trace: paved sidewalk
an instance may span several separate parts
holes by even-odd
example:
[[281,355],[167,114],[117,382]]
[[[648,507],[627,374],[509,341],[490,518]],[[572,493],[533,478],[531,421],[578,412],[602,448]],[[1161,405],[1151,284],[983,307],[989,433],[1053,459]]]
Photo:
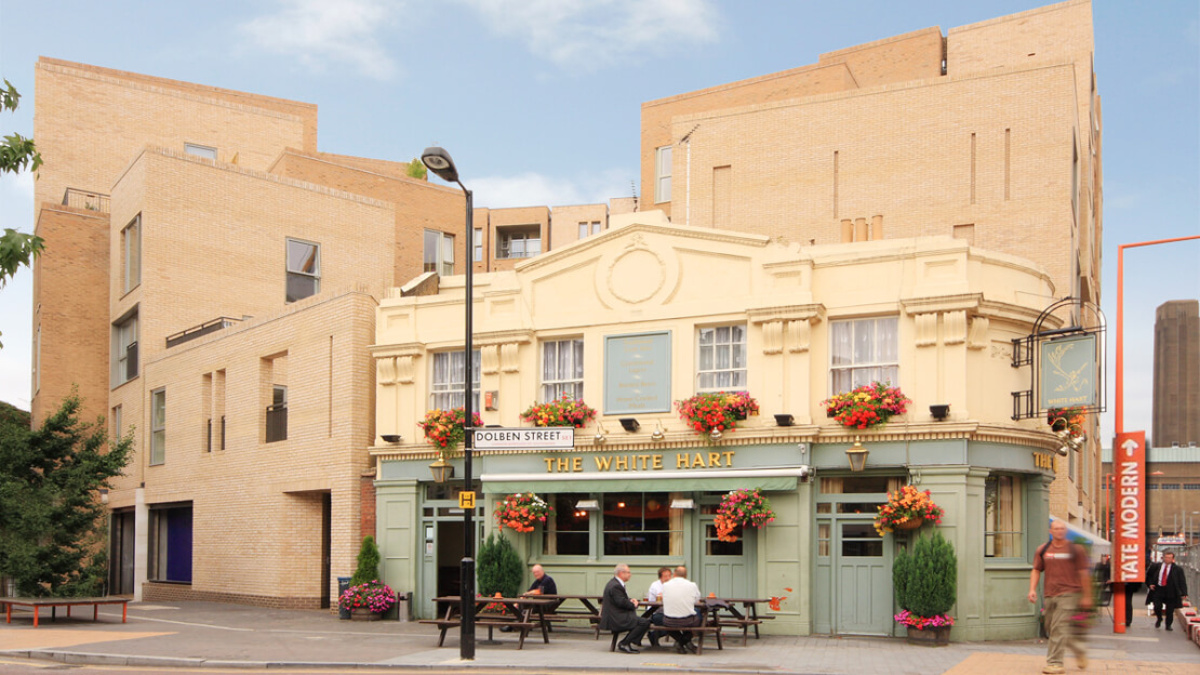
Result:
[[[596,640],[584,630],[554,631],[549,645],[531,633],[523,650],[517,651],[515,635],[496,633],[499,644],[485,644],[486,632],[482,629],[474,663],[460,662],[457,632],[449,633],[444,648],[437,648],[436,628],[418,623],[339,621],[331,612],[274,610],[216,603],[182,602],[168,604],[130,603],[128,624],[120,624],[120,612],[101,612],[99,621],[60,618],[33,629],[31,614],[14,612],[13,624],[0,624],[0,654],[79,663],[164,667],[229,666],[251,667],[272,665],[365,667],[434,670],[465,668],[540,670],[702,670],[714,672],[763,673],[929,675],[979,675],[1038,674],[1044,662],[1045,644],[1040,642],[955,643],[945,649],[908,646],[903,639],[766,636],[742,648],[740,638],[729,640],[721,652],[707,642],[704,656],[681,656],[669,649],[647,649],[635,656],[608,652],[609,639]],[[1110,623],[1092,630],[1089,670],[1080,672],[1069,659],[1070,673],[1146,673],[1166,675],[1200,675],[1200,650],[1176,632],[1155,631],[1152,620],[1141,616],[1126,635],[1112,635]]]

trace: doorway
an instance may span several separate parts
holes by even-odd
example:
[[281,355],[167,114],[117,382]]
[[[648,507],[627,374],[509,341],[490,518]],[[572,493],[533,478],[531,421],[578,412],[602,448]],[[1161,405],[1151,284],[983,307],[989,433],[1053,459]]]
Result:
[[700,563],[694,580],[705,593],[712,592],[719,597],[732,598],[745,598],[758,597],[754,575],[748,572],[756,569],[756,546],[753,540],[754,531],[738,527],[731,533],[738,538],[733,542],[719,540],[714,522],[718,503],[702,504],[698,514],[700,555],[695,558]]
[[331,494],[327,492],[322,494],[322,525],[321,536],[320,605],[320,609],[328,609],[331,605],[331,543],[332,535],[331,531],[332,511]]
[[134,564],[135,512],[131,509],[124,511],[117,511],[112,514],[110,548],[109,593],[115,595],[132,595],[134,591]]

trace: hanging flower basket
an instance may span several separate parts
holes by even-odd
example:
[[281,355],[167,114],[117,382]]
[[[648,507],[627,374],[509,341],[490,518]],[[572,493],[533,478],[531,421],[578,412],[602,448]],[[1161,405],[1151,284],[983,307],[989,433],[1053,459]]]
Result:
[[761,494],[761,490],[757,488],[752,490],[735,490],[726,494],[718,508],[714,521],[719,541],[736,542],[738,538],[733,532],[739,527],[752,527],[760,530],[775,519],[775,513],[771,510],[769,500]]
[[746,392],[723,392],[698,393],[684,400],[676,401],[680,416],[692,429],[700,433],[709,434],[735,430],[739,420],[744,420],[749,415],[759,414],[759,406],[756,400]]
[[544,403],[535,403],[524,411],[521,415],[522,420],[533,423],[536,427],[569,427],[581,428],[588,422],[595,418],[597,411],[589,406],[581,399],[575,399],[564,393],[559,399]]
[[1078,437],[1084,434],[1083,427],[1086,413],[1082,407],[1068,407],[1064,408],[1051,408],[1047,410],[1047,423],[1054,432],[1067,431],[1071,437]]
[[860,386],[849,392],[840,393],[822,402],[829,417],[833,417],[837,422],[845,427],[855,429],[866,429],[884,425],[895,415],[904,414],[907,410],[906,406],[913,402],[897,387],[890,387],[886,383],[874,382],[869,385]]
[[509,494],[503,501],[496,504],[495,518],[500,529],[507,527],[519,533],[533,532],[537,524],[545,523],[549,515],[553,512],[553,508],[533,492]]
[[[460,407],[449,410],[436,409],[428,411],[423,421],[418,423],[418,427],[422,429],[427,442],[435,446],[443,458],[447,457],[465,438],[465,432],[464,425],[466,417],[464,407]],[[473,413],[473,427],[480,427],[484,424],[478,413]]]
[[926,521],[939,525],[945,511],[931,500],[930,491],[918,491],[913,485],[906,485],[899,490],[889,493],[886,503],[878,507],[878,514],[874,522],[874,527],[880,536],[898,529],[902,530],[917,529]]

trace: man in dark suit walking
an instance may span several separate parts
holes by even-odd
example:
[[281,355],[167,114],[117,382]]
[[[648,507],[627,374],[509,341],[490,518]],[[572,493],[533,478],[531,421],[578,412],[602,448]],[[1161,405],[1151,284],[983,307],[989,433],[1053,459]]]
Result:
[[637,610],[638,600],[630,599],[626,590],[626,583],[632,575],[627,564],[618,564],[615,569],[615,576],[607,584],[603,592],[599,628],[604,630],[629,633],[618,645],[618,649],[624,653],[636,654],[641,652],[637,646],[650,624],[649,619],[639,616]]
[[1175,553],[1165,552],[1162,562],[1151,565],[1147,572],[1146,580],[1149,590],[1149,597],[1153,602],[1157,628],[1162,627],[1165,611],[1166,630],[1171,632],[1175,612],[1187,598],[1186,580],[1183,569],[1174,563]]

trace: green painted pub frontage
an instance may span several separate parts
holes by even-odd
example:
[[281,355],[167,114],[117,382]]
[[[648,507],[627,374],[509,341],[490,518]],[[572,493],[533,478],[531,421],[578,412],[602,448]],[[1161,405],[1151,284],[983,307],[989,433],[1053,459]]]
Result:
[[[774,634],[904,635],[904,627],[897,624],[891,570],[896,551],[935,526],[954,544],[958,557],[958,601],[954,611],[954,640],[1019,639],[1037,635],[1037,608],[1025,599],[1033,550],[1045,537],[1053,456],[1039,434],[953,423],[906,433],[897,423],[859,435],[869,453],[864,471],[850,472],[846,451],[854,436],[820,436],[814,427],[771,428],[774,438],[739,438],[740,430],[713,444],[690,432],[619,447],[596,443],[581,429],[576,449],[550,452],[478,451],[474,454],[475,489],[481,493],[475,522],[480,540],[496,528],[492,509],[507,494],[533,491],[553,506],[554,514],[531,534],[504,530],[528,565],[542,564],[564,594],[600,594],[616,563],[628,563],[634,572],[629,589],[643,597],[659,566],[686,564],[703,592],[725,597],[785,598],[763,629]],[[385,581],[399,589],[414,589],[413,614],[427,618],[434,612],[433,597],[457,593],[464,526],[457,499],[463,481],[431,482],[429,466],[434,454],[399,457],[380,453],[376,483],[377,535],[383,552]],[[872,523],[888,492],[910,483],[925,491],[946,511],[941,524],[879,536]],[[777,517],[763,529],[740,532],[737,542],[718,541],[713,519],[723,493],[742,488],[761,488]],[[452,459],[460,476],[462,457]]]

